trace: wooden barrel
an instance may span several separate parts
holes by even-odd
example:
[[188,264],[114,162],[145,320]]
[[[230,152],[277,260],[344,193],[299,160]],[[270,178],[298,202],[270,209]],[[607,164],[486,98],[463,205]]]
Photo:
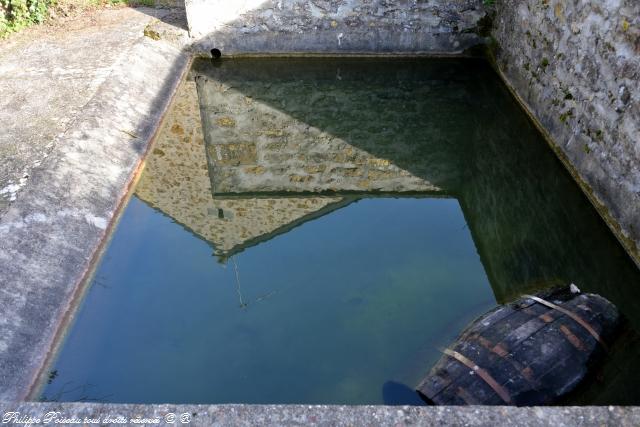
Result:
[[470,404],[493,405],[534,405],[551,404],[574,389],[587,375],[589,371],[607,352],[607,341],[611,339],[619,323],[619,315],[615,306],[600,295],[572,293],[567,289],[531,296],[525,296],[515,302],[495,308],[472,323],[445,353],[419,385],[417,391],[426,402],[439,405],[461,405]]

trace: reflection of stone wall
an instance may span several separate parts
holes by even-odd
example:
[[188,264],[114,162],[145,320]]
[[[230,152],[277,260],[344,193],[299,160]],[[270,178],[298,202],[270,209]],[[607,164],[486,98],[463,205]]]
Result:
[[201,74],[197,81],[204,123],[208,159],[212,170],[212,183],[215,194],[289,192],[349,191],[356,192],[441,192],[462,178],[459,151],[464,151],[466,130],[459,126],[460,120],[471,115],[469,88],[476,83],[463,81],[474,78],[461,71],[463,64],[444,61],[405,63],[401,61],[377,61],[375,69],[365,60],[332,59],[239,61],[226,61],[216,68],[202,61],[196,71]]
[[478,121],[484,125],[477,127],[475,139],[483,142],[468,151],[468,178],[456,193],[483,265],[498,301],[505,302],[550,286],[574,283],[584,291],[605,295],[630,317],[636,326],[640,327],[640,315],[636,315],[635,301],[640,300],[640,286],[626,286],[620,284],[640,284],[640,273],[588,200],[508,92],[493,76],[481,84],[492,101],[478,112]]
[[439,0],[417,1],[355,0],[186,0],[186,11],[191,35],[201,40],[196,45],[197,49],[207,52],[213,47],[218,47],[226,53],[251,52],[423,52],[460,52],[482,40],[476,33],[477,22],[484,14],[481,0]]
[[[640,296],[640,287],[624,287],[619,283],[638,283],[639,273],[547,145],[487,63],[472,61],[421,61],[392,65],[387,61],[344,63],[264,59],[256,61],[233,60],[216,69],[210,62],[196,64],[193,73],[199,77],[182,85],[160,133],[135,194],[214,245],[221,258],[351,202],[352,198],[306,195],[254,197],[264,189],[311,191],[333,181],[339,190],[369,179],[369,183],[358,190],[364,194],[375,188],[371,173],[390,172],[380,183],[397,182],[400,190],[416,184],[457,198],[498,301],[512,300],[524,292],[574,282],[583,290],[606,295],[629,316]],[[214,199],[211,190],[211,168],[229,191],[238,193],[232,198]],[[216,73],[232,64],[220,82],[213,78]],[[208,140],[204,143],[200,116],[204,119]],[[634,325],[640,325],[640,316],[633,316]],[[207,157],[216,159],[208,169]],[[311,177],[292,181],[291,176]]]
[[620,227],[625,242],[640,264],[640,4],[639,0],[593,1],[579,0],[573,1],[503,0],[498,3],[495,36],[498,42],[498,64],[514,88],[549,132],[559,148]]
[[342,198],[321,197],[245,199],[233,200],[214,200],[210,188],[210,180],[205,156],[197,95],[194,82],[187,81],[179,88],[171,109],[167,114],[152,153],[148,156],[145,169],[136,189],[136,196],[175,220],[215,246],[217,254],[224,255],[237,250],[246,245],[279,232],[306,219],[343,205]]

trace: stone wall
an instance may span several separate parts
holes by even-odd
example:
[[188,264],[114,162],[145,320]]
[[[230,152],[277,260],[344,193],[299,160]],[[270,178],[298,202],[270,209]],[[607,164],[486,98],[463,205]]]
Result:
[[638,248],[640,243],[640,3],[636,0],[568,1],[558,0],[501,0],[497,5],[494,34],[497,44],[496,62],[512,87],[547,131],[556,144],[559,154],[567,160],[570,168],[586,186],[596,204],[603,205],[602,213],[610,218],[614,228],[627,248],[638,260]]
[[376,0],[185,0],[190,34],[201,41],[196,44],[197,49],[208,53],[212,47],[220,48],[224,53],[330,52],[362,52],[367,53],[390,52],[459,52],[478,43],[481,38],[476,33],[477,22],[485,15],[481,0],[429,0],[425,1],[407,0],[395,1]]
[[472,61],[377,60],[373,62],[360,58],[260,59],[224,60],[213,65],[207,59],[194,63],[213,192],[220,197],[246,193],[389,192],[415,192],[446,195],[464,179],[464,154],[474,137],[471,127],[459,125],[475,120],[474,100],[481,101],[477,75],[467,71],[471,67],[492,72],[485,64]]

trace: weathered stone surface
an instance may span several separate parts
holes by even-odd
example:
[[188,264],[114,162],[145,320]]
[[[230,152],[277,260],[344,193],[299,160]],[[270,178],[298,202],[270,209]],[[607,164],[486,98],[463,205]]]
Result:
[[[586,427],[617,426],[630,427],[640,425],[640,408],[634,407],[506,407],[489,407],[485,406],[463,407],[354,406],[298,405],[149,405],[79,403],[0,403],[0,415],[14,417],[30,417],[43,419],[48,413],[52,417],[83,420],[87,418],[103,421],[100,425],[123,425],[133,419],[155,419],[145,425],[242,426],[355,426],[365,425],[388,426],[483,426],[489,427],[506,426],[537,427],[541,426],[560,427],[582,426]],[[167,424],[166,419],[175,421]],[[180,420],[189,420],[185,424]]]
[[231,2],[227,0],[185,0],[190,34],[199,40],[196,45],[198,50],[208,53],[214,46],[225,53],[324,52],[460,52],[483,39],[475,33],[478,20],[485,16],[481,0],[429,1],[422,2],[410,1],[401,2],[350,0],[246,0]]
[[580,1],[524,1],[506,0],[498,3],[494,34],[498,43],[497,62],[511,85],[550,134],[560,151],[590,189],[592,195],[605,209],[619,227],[618,235],[639,264],[640,226],[640,101],[640,3],[633,0],[609,0],[600,2]]
[[459,141],[469,140],[457,121],[469,114],[469,102],[460,100],[473,98],[474,76],[458,72],[465,66],[448,62],[409,61],[403,68],[392,61],[369,63],[364,59],[293,59],[228,60],[214,66],[203,60],[197,62],[195,70],[213,191],[217,196],[247,193],[388,192],[422,192],[444,194],[461,178],[461,156],[456,156],[465,149]]
[[[175,46],[183,46],[187,40],[185,31],[179,29],[179,25],[184,25],[184,11],[143,9],[133,13],[131,9],[114,9],[65,23],[65,31],[41,27],[32,28],[0,44],[0,168],[0,217],[5,213],[11,203],[17,199],[20,191],[27,183],[34,170],[40,168],[44,161],[60,142],[65,131],[71,127],[82,113],[82,108],[93,99],[101,85],[107,80],[112,71],[113,64],[126,60],[126,56],[134,43],[141,37],[140,22],[145,21],[144,28],[153,28],[164,41],[170,40]],[[162,20],[148,18],[158,15]]]
[[[121,9],[103,12],[110,24],[97,32],[85,26],[69,37],[58,33],[41,41],[48,48],[39,50],[37,44],[19,48],[2,57],[0,85],[8,88],[13,98],[0,100],[12,108],[0,117],[7,125],[16,141],[9,142],[31,151],[18,162],[20,168],[29,168],[29,178],[0,221],[0,379],[0,400],[15,400],[25,398],[50,352],[63,320],[73,306],[79,287],[107,234],[109,226],[125,196],[148,144],[188,62],[189,56],[178,43],[151,39],[143,35],[144,28],[171,11]],[[25,64],[34,64],[29,80],[10,79]],[[18,93],[22,90],[29,95],[23,110]],[[89,78],[82,82],[84,70],[89,70]],[[38,91],[35,81],[43,85],[42,94]],[[56,131],[49,134],[49,125]]]

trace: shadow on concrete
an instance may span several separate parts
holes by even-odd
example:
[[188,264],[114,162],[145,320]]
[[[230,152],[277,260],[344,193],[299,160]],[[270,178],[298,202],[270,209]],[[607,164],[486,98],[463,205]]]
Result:
[[156,6],[152,7],[137,5],[130,6],[137,11],[157,19],[161,22],[175,28],[176,30],[188,31],[188,24],[185,5],[184,2],[178,1],[165,3],[161,2],[156,2]]

